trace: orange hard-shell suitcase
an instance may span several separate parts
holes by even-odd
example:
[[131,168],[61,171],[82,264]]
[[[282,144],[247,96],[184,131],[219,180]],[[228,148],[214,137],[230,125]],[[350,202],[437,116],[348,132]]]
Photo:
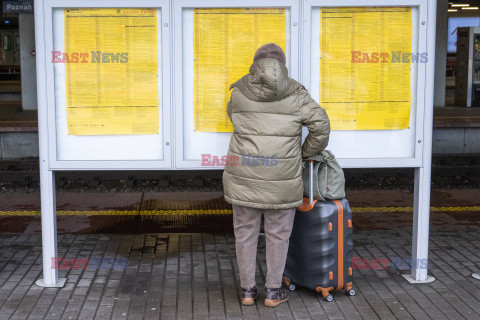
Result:
[[[352,287],[353,276],[352,267],[353,241],[352,213],[348,202],[345,198],[331,201],[319,201],[304,197],[304,203],[296,211],[293,230],[290,239],[289,248],[284,275],[284,282],[290,290],[294,290],[296,285],[312,289],[322,294],[326,301],[333,301],[333,297],[330,292],[337,290],[344,290],[347,295],[353,296],[356,292]],[[312,164],[309,169],[312,171]]]

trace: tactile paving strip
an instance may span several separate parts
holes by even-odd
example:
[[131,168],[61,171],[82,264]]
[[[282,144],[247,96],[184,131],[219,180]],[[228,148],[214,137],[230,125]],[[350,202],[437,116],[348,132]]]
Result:
[[[91,210],[85,211],[59,210],[55,213],[59,216],[80,216],[123,215],[143,215],[147,216],[156,215],[228,215],[232,214],[232,209],[148,209],[146,210],[103,210],[95,211]],[[352,207],[352,213],[409,213],[413,212],[413,207]],[[450,213],[459,212],[480,212],[480,206],[468,206],[464,207],[430,207],[431,212],[446,212]],[[13,210],[11,211],[0,211],[0,216],[35,216],[40,214],[40,210],[21,211],[23,210]]]

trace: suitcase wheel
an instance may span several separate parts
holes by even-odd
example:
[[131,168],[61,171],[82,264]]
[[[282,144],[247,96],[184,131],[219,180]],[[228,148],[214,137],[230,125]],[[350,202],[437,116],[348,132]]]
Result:
[[345,294],[349,296],[354,296],[356,292],[355,291],[352,287],[352,282],[349,282],[345,285],[344,290]]
[[346,295],[350,296],[354,296],[356,293],[354,289],[349,289],[351,290],[347,290],[345,291]]
[[325,301],[329,302],[333,301],[333,296],[329,292],[334,290],[334,287],[317,287],[316,290],[317,292],[321,293],[324,298]]
[[288,287],[288,288],[290,291],[294,291],[296,288],[295,284],[291,283]]

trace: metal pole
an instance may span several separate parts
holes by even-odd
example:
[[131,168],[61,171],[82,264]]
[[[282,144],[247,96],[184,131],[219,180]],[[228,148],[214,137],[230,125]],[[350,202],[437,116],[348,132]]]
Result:
[[411,273],[404,275],[405,279],[411,283],[426,283],[434,281],[435,278],[428,276],[428,251],[429,233],[430,203],[431,159],[424,161],[429,163],[422,168],[415,168],[414,206],[413,219],[412,259],[411,268]]
[[429,233],[430,206],[431,172],[432,144],[433,112],[434,86],[435,51],[436,27],[436,0],[428,0],[427,20],[420,23],[427,26],[427,44],[428,62],[426,66],[425,105],[423,130],[424,132],[423,141],[420,140],[416,143],[423,143],[423,166],[419,168],[415,168],[414,197],[413,222],[412,255],[411,273],[408,275],[402,275],[411,283],[425,283],[434,281],[435,278],[428,276],[428,255]]
[[313,202],[313,160],[310,160],[309,163],[309,167],[310,185],[310,189],[309,204],[310,206]]
[[46,86],[46,60],[44,18],[44,9],[43,5],[44,1],[34,1],[35,27],[36,60],[37,76],[38,133],[39,139],[40,180],[41,194],[41,212],[42,234],[43,279],[36,281],[37,285],[45,287],[63,287],[65,283],[66,279],[58,279],[58,270],[53,267],[53,258],[57,256],[57,245],[56,238],[57,234],[55,208],[56,210],[55,191],[55,179],[54,172],[49,170],[48,143],[48,120]]
[[36,285],[44,287],[63,287],[66,281],[66,278],[58,279],[58,269],[53,266],[54,259],[58,256],[57,251],[56,206],[55,179],[54,172],[49,170],[46,164],[42,165],[43,161],[41,161],[40,170],[41,203],[42,245],[43,273],[43,279],[36,280]]

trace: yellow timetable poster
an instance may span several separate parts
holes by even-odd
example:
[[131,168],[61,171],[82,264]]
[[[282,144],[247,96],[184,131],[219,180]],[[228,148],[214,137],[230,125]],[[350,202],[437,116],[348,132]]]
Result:
[[333,130],[381,130],[404,129],[409,127],[411,96],[410,72],[411,62],[422,61],[420,54],[412,52],[412,13],[411,8],[370,7],[372,8],[338,8],[320,9],[320,104],[327,110]]
[[68,133],[74,135],[111,135],[134,134],[154,134],[159,132],[158,77],[157,16],[156,9],[141,9],[137,8],[125,9],[112,8],[90,9],[64,9],[65,31],[65,52],[52,52],[52,63],[65,63]]
[[208,9],[194,9],[193,33],[194,49],[194,130],[202,132],[230,132],[234,129],[227,115],[226,110],[230,95],[229,86],[249,72],[249,68],[252,63],[255,51],[261,46],[267,43],[274,42],[286,50],[286,14],[285,9],[256,8],[232,8],[224,9],[208,8]]

